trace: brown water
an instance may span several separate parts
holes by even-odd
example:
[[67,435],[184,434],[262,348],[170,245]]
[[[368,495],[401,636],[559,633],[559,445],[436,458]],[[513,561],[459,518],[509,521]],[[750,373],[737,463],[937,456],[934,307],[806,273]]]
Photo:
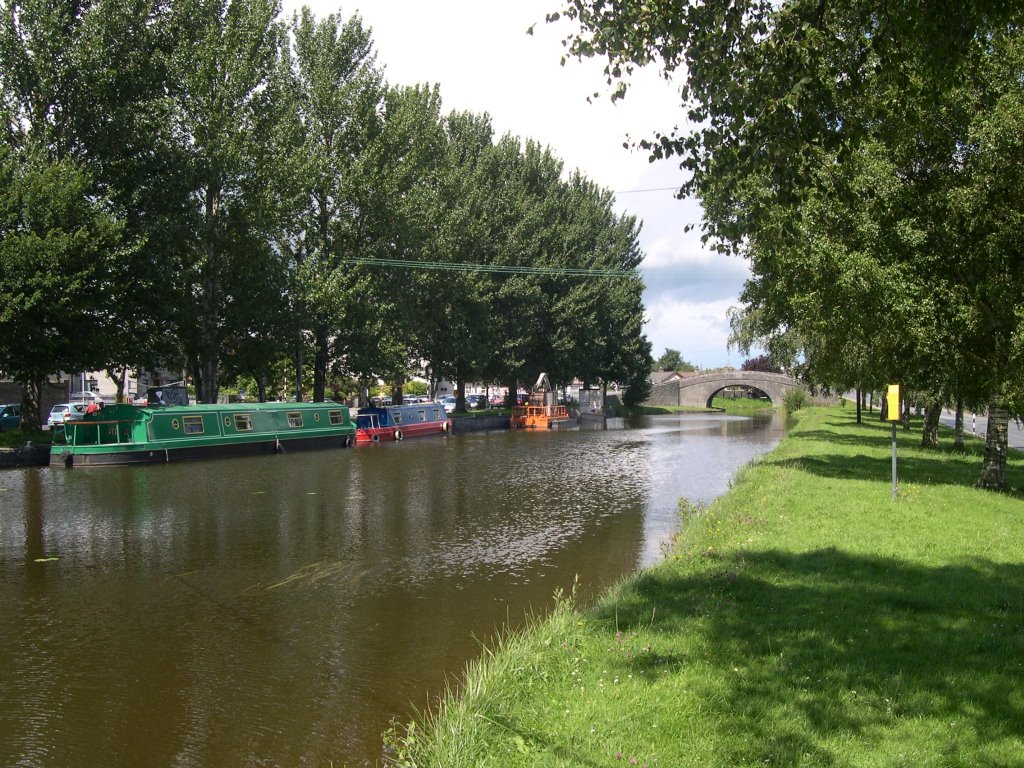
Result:
[[388,720],[427,706],[502,625],[518,625],[526,612],[548,607],[556,589],[570,590],[576,577],[587,596],[657,558],[678,525],[677,499],[708,500],[724,491],[737,467],[772,447],[781,434],[781,420],[674,416],[650,418],[609,431],[468,434],[345,450],[181,464],[117,468],[8,470],[0,474],[0,766],[354,766],[375,764]]

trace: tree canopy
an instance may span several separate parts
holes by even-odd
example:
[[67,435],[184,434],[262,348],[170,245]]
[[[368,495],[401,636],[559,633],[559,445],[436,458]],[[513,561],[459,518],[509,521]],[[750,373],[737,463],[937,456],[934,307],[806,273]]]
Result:
[[[749,257],[752,273],[733,319],[734,339],[745,352],[755,344],[815,385],[840,390],[899,381],[938,408],[945,399],[960,398],[996,413],[1024,413],[1024,369],[1017,364],[1024,304],[1019,239],[1021,100],[1024,66],[1020,53],[1024,6],[992,0],[965,4],[895,0],[882,6],[868,0],[838,3],[825,0],[673,0],[655,5],[637,0],[572,0],[561,11],[579,25],[566,39],[572,55],[605,57],[614,98],[625,96],[631,68],[650,65],[684,76],[681,105],[687,121],[679,130],[655,130],[642,143],[655,159],[672,157],[686,174],[680,191],[701,199],[705,241],[720,250]],[[1006,456],[997,433],[980,484],[1001,487],[999,456]]]
[[649,363],[649,346],[642,332],[639,223],[615,213],[613,197],[529,138],[494,135],[487,115],[445,114],[439,85],[396,86],[386,83],[369,33],[358,16],[316,18],[308,8],[282,20],[276,0],[239,3],[226,0],[86,0],[57,6],[46,0],[0,0],[0,109],[5,127],[0,145],[0,370],[31,389],[57,371],[148,369],[161,364],[187,369],[200,401],[215,401],[224,379],[254,378],[262,396],[281,389],[283,370],[292,377],[291,395],[324,399],[330,378],[401,383],[424,365],[434,377],[516,384],[546,371],[556,380],[635,382],[640,395]]

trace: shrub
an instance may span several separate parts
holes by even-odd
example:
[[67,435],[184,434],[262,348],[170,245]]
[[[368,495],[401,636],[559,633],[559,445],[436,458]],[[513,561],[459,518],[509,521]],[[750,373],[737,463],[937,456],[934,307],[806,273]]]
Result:
[[783,399],[783,404],[787,414],[791,414],[809,404],[809,399],[806,390],[799,388],[792,388],[787,391]]

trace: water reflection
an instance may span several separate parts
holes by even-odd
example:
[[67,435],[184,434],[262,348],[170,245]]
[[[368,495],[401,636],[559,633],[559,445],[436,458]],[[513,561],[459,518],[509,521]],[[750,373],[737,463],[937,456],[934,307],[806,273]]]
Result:
[[676,499],[709,500],[724,489],[735,468],[772,445],[782,425],[745,419],[694,417],[651,418],[606,431],[464,435],[333,452],[260,457],[195,464],[75,470],[18,470],[0,474],[0,596],[5,617],[0,629],[0,765],[64,766],[370,764],[380,752],[380,734],[392,716],[407,717],[411,706],[424,707],[497,627],[549,604],[556,588],[568,589],[578,575],[585,594],[603,588],[640,565],[652,562],[676,528]]

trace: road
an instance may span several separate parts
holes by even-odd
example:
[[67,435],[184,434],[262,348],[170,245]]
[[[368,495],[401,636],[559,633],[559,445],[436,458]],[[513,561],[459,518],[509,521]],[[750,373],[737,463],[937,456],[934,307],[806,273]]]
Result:
[[[964,412],[964,429],[965,435],[975,434],[980,439],[984,440],[987,430],[987,417],[983,415],[977,415]],[[1008,430],[1008,444],[1010,448],[1024,449],[1024,431],[1019,423],[1011,419]],[[944,410],[940,418],[940,423],[945,426],[953,428],[955,424],[955,412],[951,410]]]

